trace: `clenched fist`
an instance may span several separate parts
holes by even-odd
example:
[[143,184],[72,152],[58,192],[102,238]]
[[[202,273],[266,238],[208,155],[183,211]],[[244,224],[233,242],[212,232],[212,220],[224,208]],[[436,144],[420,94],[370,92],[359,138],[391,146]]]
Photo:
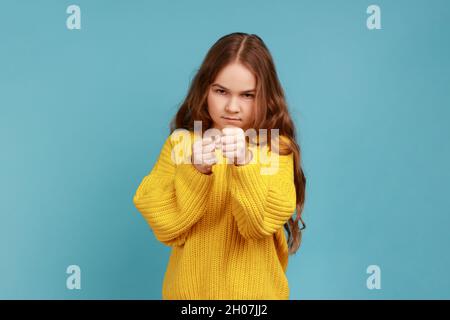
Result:
[[244,132],[242,128],[236,127],[227,127],[222,129],[221,142],[221,146],[223,155],[232,163],[236,165],[244,165],[249,163],[252,159],[253,155],[247,145]]
[[216,144],[212,137],[205,137],[200,139],[193,143],[192,148],[192,163],[196,169],[200,172],[204,174],[212,174],[212,165],[217,163],[217,158],[215,154]]

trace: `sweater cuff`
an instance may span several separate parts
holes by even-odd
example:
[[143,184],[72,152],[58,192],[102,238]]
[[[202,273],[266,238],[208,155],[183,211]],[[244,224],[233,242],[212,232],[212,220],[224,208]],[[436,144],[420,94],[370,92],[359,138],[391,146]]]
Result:
[[203,196],[208,190],[212,182],[213,178],[213,174],[204,174],[200,172],[195,168],[193,164],[187,163],[182,164],[178,164],[175,173],[175,181],[185,183],[188,185],[188,189],[193,193],[195,197],[199,195]]
[[[286,170],[278,173],[276,177],[271,178],[272,174],[266,175],[263,169],[265,168],[259,163],[251,163],[241,166],[232,166],[233,185],[231,189],[232,197],[236,207],[233,212],[241,232],[245,237],[256,238],[268,235],[277,231],[289,218],[294,213],[296,206],[296,200],[295,185]],[[290,158],[282,158],[282,168],[290,162]]]
[[268,191],[268,185],[267,180],[262,177],[261,170],[262,166],[258,163],[250,163],[245,165],[239,166],[232,165],[231,171],[232,171],[233,180],[236,184],[235,189],[235,195],[247,198],[245,202],[254,202],[249,204],[253,207],[261,207],[265,202],[267,197]]
[[258,163],[248,163],[250,164],[236,166],[238,165],[231,165],[233,174],[237,180],[245,184],[248,182],[258,182],[263,181],[263,180],[261,172],[262,166]]

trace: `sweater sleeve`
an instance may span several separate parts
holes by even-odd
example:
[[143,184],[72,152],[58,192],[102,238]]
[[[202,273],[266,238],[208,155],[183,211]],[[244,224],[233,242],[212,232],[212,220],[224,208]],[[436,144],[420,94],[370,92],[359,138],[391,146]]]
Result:
[[133,203],[145,219],[153,231],[157,240],[169,246],[179,246],[185,243],[189,229],[203,216],[206,208],[207,196],[212,180],[212,176],[200,173],[191,163],[181,163],[177,164],[173,159],[172,154],[172,144],[170,136],[165,142],[157,161],[150,173],[143,178],[133,198]]
[[267,174],[262,174],[266,168],[258,161],[240,166],[231,165],[233,182],[230,189],[232,200],[232,211],[237,223],[238,229],[242,236],[247,239],[256,239],[271,235],[281,228],[293,214],[296,208],[296,192],[293,173],[293,152],[288,155],[279,155],[277,160],[278,166],[274,172]]

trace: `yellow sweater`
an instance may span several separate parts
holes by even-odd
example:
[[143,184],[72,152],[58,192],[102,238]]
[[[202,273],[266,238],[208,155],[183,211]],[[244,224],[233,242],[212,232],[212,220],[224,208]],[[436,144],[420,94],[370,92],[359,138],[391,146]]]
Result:
[[212,175],[201,174],[191,163],[182,163],[182,159],[187,159],[191,154],[191,145],[197,137],[192,130],[183,135],[176,131],[166,139],[158,159],[150,173],[144,177],[133,198],[134,204],[152,229],[157,240],[171,247],[171,252],[163,282],[162,295],[163,300],[196,299],[228,299],[232,300],[245,299],[289,299],[289,288],[287,279],[285,274],[288,262],[288,249],[283,226],[295,211],[296,199],[293,171],[293,160],[292,153],[288,155],[277,155],[279,168],[263,175],[261,170],[274,167],[273,163],[267,164],[267,159],[260,162],[261,157],[267,150],[262,151],[252,148],[254,160],[247,165],[237,166],[229,163],[227,158],[223,157],[220,150],[215,150],[217,158],[224,160],[212,166]]

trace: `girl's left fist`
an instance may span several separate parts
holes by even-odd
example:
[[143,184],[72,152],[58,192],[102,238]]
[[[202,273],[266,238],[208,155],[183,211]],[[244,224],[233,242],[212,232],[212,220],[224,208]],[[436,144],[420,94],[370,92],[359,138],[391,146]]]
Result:
[[239,165],[244,165],[250,162],[252,158],[252,154],[247,145],[244,132],[242,128],[236,127],[227,127],[222,129],[221,141],[222,147],[222,152],[225,157],[230,160],[232,164]]

